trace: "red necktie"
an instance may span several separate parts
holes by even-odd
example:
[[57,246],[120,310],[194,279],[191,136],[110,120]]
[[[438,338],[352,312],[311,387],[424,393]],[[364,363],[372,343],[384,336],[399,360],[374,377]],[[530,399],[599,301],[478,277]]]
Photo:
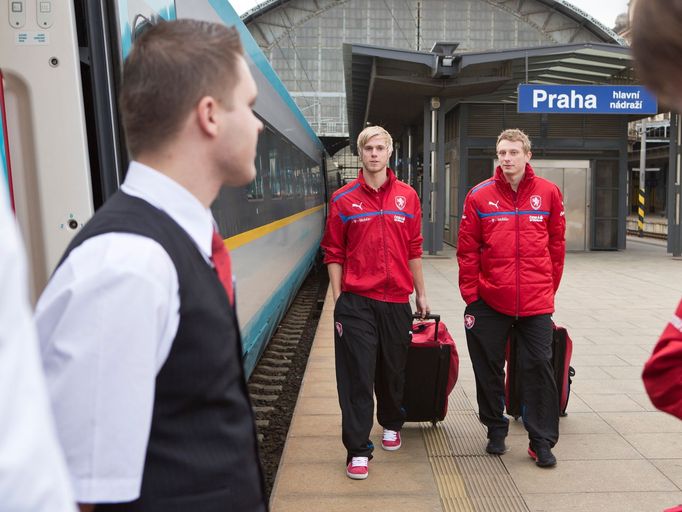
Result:
[[216,230],[215,232],[214,230],[212,240],[212,254],[211,259],[215,267],[218,277],[225,289],[231,305],[234,304],[233,286],[230,255],[226,248],[223,240]]

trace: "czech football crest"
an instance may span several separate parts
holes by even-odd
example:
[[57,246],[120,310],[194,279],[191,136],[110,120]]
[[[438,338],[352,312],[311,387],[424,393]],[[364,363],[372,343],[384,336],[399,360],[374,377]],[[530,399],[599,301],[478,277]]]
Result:
[[473,315],[467,314],[464,317],[464,321],[466,329],[472,329],[475,323],[475,318]]
[[541,207],[542,199],[541,201],[541,196],[537,195],[533,195],[530,199],[530,203],[531,207],[535,210],[537,210]]
[[403,196],[395,196],[395,203],[397,208],[402,211],[405,208],[406,204],[406,198]]

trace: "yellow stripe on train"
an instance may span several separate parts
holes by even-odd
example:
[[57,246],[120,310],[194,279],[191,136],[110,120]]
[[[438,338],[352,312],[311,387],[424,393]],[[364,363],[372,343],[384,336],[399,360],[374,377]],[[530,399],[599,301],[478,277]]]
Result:
[[225,245],[229,250],[233,250],[275,231],[311,214],[315,213],[323,208],[324,204],[314,207],[290,216],[236,235],[225,240]]

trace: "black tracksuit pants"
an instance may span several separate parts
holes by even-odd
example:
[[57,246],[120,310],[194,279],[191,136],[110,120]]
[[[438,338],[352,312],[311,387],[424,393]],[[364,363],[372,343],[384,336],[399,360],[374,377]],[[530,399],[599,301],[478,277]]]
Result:
[[342,439],[347,452],[347,462],[353,457],[365,456],[372,458],[373,445],[369,438],[374,416],[374,391],[377,398],[377,420],[384,428],[397,431],[401,430],[404,420],[402,401],[408,347],[411,339],[412,316],[410,303],[392,303],[379,301],[344,292],[337,299],[334,312],[335,330],[335,356],[337,387],[342,416]]
[[533,445],[547,444],[552,448],[558,440],[559,407],[557,390],[551,360],[551,350],[553,324],[550,314],[516,318],[498,312],[489,307],[483,300],[479,299],[465,307],[465,328],[468,348],[474,369],[480,420],[488,429],[488,438],[505,437],[508,431],[508,419],[504,416],[505,398],[504,368],[506,343],[512,326],[515,330],[518,341],[518,376],[521,380],[521,407],[523,422]]

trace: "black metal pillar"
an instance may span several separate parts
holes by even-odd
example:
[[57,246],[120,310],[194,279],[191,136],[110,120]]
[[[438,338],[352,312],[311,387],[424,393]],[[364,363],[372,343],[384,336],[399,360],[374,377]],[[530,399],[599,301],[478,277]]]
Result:
[[423,151],[422,202],[422,231],[424,239],[423,247],[429,254],[434,255],[443,248],[443,231],[444,195],[443,191],[444,177],[444,135],[440,135],[444,122],[444,116],[440,114],[440,99],[435,97],[424,100],[424,128]]
[[672,253],[673,257],[682,257],[682,244],[681,199],[682,187],[680,143],[682,139],[682,123],[680,118],[680,114],[671,114],[670,133],[669,166],[668,164],[668,193],[667,200],[668,222],[668,233],[667,246],[668,252]]

